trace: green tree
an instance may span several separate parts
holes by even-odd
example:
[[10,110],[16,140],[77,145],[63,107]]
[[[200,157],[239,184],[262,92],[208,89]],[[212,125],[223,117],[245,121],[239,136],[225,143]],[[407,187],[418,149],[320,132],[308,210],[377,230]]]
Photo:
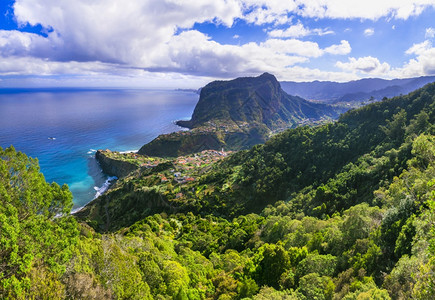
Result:
[[301,293],[308,299],[324,300],[328,300],[332,299],[335,287],[335,286],[331,278],[327,276],[321,276],[316,273],[310,273],[301,278],[299,282],[299,286],[297,291]]
[[26,156],[24,153],[17,152],[12,146],[3,150],[0,146],[0,201],[2,208],[9,204],[15,207],[18,211],[18,216],[20,221],[37,214],[41,214],[51,219],[58,216],[69,214],[73,205],[72,200],[72,195],[67,186],[65,185],[61,187],[56,183],[48,184],[40,170],[37,160]]
[[380,127],[382,131],[386,134],[386,136],[396,143],[397,143],[401,142],[404,136],[405,132],[406,120],[407,120],[406,115],[407,115],[405,110],[401,109],[398,113],[394,114],[391,120],[387,120],[387,124],[384,126]]
[[[30,158],[11,147],[4,150],[0,147],[0,298],[19,299],[38,297],[51,297],[58,298],[63,292],[63,285],[59,279],[66,270],[66,266],[72,257],[74,247],[77,242],[78,234],[77,224],[72,217],[67,216],[72,206],[72,196],[67,186],[60,187],[56,183],[48,184],[39,169],[37,160]],[[45,289],[46,295],[38,291],[38,286]]]
[[265,244],[258,250],[261,254],[261,258],[258,262],[258,267],[257,271],[258,281],[261,285],[268,285],[279,289],[279,281],[282,275],[286,270],[290,268],[291,264],[290,258],[288,252],[280,245],[269,244]]

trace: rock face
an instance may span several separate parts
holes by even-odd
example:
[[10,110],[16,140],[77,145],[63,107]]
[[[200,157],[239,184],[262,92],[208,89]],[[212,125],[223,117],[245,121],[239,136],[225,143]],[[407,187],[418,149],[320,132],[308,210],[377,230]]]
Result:
[[137,170],[139,167],[132,163],[118,160],[110,158],[111,150],[98,150],[95,155],[97,160],[99,163],[104,173],[111,176],[115,176],[121,178],[126,176],[133,171]]
[[275,76],[265,73],[257,77],[238,78],[230,81],[213,81],[201,89],[200,98],[194,110],[191,120],[187,121],[178,121],[177,125],[191,129],[190,131],[161,135],[140,149],[139,154],[154,156],[173,156],[184,155],[205,150],[219,150],[223,149],[232,151],[249,148],[254,145],[265,142],[273,132],[294,127],[300,124],[307,124],[321,120],[337,118],[344,110],[330,105],[309,102],[299,97],[289,95],[283,91]]
[[151,142],[143,146],[138,153],[144,155],[166,157],[175,157],[190,153],[194,153],[212,149],[217,150],[222,148],[223,144],[215,134],[209,133],[211,134],[190,133],[186,135],[174,133],[175,134],[161,135]]
[[185,155],[192,153],[197,153],[206,150],[219,150],[233,151],[251,147],[251,146],[266,142],[266,135],[255,131],[261,129],[253,127],[248,131],[242,131],[226,133],[214,132],[203,133],[199,130],[194,129],[187,134],[175,133],[160,136],[142,147],[138,153],[143,155],[165,157],[175,157]]
[[282,90],[280,84],[274,76],[268,73],[265,73],[257,77],[238,78],[230,81],[214,81],[205,86],[201,91],[199,102],[196,106],[190,121],[177,121],[178,125],[189,128],[195,128],[203,125],[207,122],[236,122],[234,123],[246,122],[249,124],[263,124],[272,130],[283,126],[287,126],[307,118],[316,120],[325,117],[336,118],[342,112],[331,106],[322,104],[313,103],[296,96],[291,96]]

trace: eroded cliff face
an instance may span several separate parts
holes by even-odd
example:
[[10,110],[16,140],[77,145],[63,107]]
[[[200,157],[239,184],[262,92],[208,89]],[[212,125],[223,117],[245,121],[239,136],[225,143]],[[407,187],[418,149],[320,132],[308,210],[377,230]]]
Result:
[[342,109],[328,105],[310,102],[298,97],[289,95],[282,90],[278,81],[273,75],[265,73],[260,76],[240,78],[228,81],[214,81],[205,86],[201,91],[200,98],[193,113],[191,120],[177,121],[176,124],[191,130],[161,135],[141,148],[138,153],[151,156],[172,157],[209,150],[219,150],[223,149],[233,151],[248,149],[254,145],[264,143],[275,133],[301,125],[315,124],[317,122],[323,122],[337,118]]
[[208,131],[207,129],[196,128],[190,131],[184,131],[161,135],[149,143],[141,147],[137,154],[152,156],[163,157],[174,157],[196,153],[206,150],[215,150],[219,151],[223,149],[226,151],[236,151],[249,148],[257,144],[264,143],[267,139],[268,133],[267,129],[258,127],[243,128],[229,132],[222,130],[215,129]]
[[103,172],[108,175],[117,177],[122,178],[126,176],[133,171],[139,169],[139,166],[133,163],[126,161],[119,160],[111,158],[109,154],[113,153],[109,150],[98,150],[95,155],[97,160],[101,167]]
[[193,113],[191,120],[187,121],[178,121],[177,124],[191,129],[203,126],[208,122],[218,123],[237,124],[246,123],[251,126],[264,125],[271,130],[275,130],[282,127],[290,127],[306,119],[319,120],[323,118],[337,118],[343,110],[338,108],[323,104],[310,102],[296,96],[292,96],[283,91],[276,78],[271,74],[265,73],[257,77],[250,77],[238,78],[228,81],[214,81],[206,85],[201,91],[200,98]]

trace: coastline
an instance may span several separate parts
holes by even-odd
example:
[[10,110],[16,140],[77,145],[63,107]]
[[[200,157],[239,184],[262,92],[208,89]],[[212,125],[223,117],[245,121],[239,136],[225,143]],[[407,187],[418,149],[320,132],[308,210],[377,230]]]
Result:
[[191,123],[191,120],[178,120],[174,122],[174,124],[183,128],[192,129],[193,129],[193,127]]
[[[105,173],[101,165],[100,161],[97,157],[96,153],[101,150],[89,149],[91,150],[86,153],[90,154],[95,153],[93,156],[95,160],[96,160],[99,167],[101,173],[102,173],[107,177],[103,184],[100,186],[94,186],[93,189],[95,190],[95,194],[93,198],[85,204],[84,205],[79,207],[72,210],[70,214],[74,214],[80,211],[84,208],[90,203],[99,197],[107,192],[110,188],[119,178],[120,177],[112,175]],[[133,150],[120,151],[118,152],[122,154],[133,153],[137,153],[137,149]]]

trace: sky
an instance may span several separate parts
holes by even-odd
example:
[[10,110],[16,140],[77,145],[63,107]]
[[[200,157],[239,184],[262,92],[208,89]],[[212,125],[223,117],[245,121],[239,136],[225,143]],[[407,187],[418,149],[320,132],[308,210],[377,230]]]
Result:
[[435,75],[435,0],[201,0],[0,0],[0,87],[133,87],[156,88],[198,88],[210,81],[246,76],[257,76],[264,72],[272,73],[281,81],[347,81],[371,77],[390,79]]

